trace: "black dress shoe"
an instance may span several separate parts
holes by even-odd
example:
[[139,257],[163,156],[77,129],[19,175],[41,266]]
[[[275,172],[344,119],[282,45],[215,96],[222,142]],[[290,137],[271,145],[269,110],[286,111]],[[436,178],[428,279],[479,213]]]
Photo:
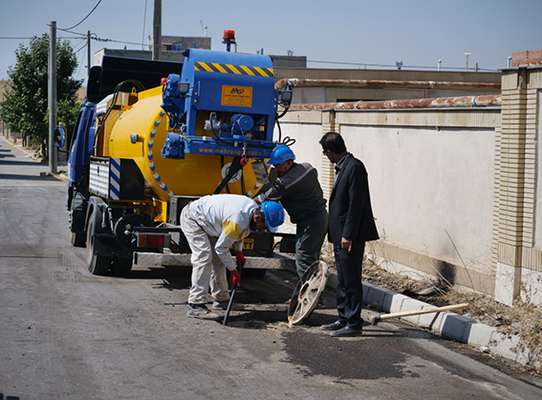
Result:
[[361,327],[349,326],[347,325],[331,333],[330,335],[334,337],[346,337],[357,336],[361,336],[362,332],[362,328]]
[[336,331],[346,326],[346,322],[343,322],[338,320],[332,323],[323,325],[320,327],[322,330],[329,331]]

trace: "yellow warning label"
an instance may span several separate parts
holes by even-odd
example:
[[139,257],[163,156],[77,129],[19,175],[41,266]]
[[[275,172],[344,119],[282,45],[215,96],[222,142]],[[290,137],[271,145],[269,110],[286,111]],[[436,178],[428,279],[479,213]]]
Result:
[[253,92],[253,88],[249,86],[240,86],[222,85],[221,100],[221,106],[230,106],[252,108]]

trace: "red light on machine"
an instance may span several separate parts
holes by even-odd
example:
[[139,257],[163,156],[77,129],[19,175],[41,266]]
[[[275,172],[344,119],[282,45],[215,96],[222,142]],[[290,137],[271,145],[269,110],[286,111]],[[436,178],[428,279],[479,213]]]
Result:
[[223,35],[223,40],[235,40],[235,30],[231,29],[225,29]]

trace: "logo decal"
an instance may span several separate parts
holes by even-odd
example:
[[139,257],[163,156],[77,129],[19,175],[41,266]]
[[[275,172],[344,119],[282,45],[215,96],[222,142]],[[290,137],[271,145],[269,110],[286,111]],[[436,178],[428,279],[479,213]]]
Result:
[[230,106],[250,108],[252,107],[253,93],[253,88],[250,86],[239,86],[223,85],[221,93],[221,106]]

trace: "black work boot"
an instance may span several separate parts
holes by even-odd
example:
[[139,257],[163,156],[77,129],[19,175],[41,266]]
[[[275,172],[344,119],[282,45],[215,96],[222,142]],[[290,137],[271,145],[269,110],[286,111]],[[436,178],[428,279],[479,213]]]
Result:
[[323,325],[320,327],[322,330],[329,331],[336,331],[346,326],[346,322],[345,322],[338,320],[332,323]]
[[343,327],[330,333],[330,336],[335,337],[346,337],[357,336],[361,336],[362,332],[362,327],[360,326],[355,326],[347,325]]

